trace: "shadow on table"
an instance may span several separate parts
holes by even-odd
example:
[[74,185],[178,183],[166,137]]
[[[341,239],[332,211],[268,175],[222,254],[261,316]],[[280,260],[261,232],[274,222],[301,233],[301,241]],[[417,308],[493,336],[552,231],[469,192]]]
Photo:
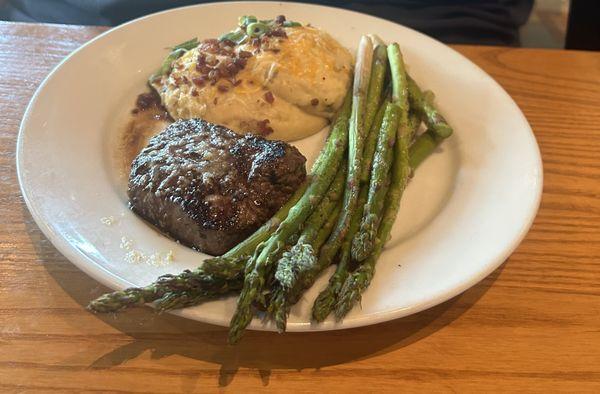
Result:
[[[95,315],[98,319],[131,337],[132,341],[100,357],[91,364],[90,368],[110,368],[124,363],[147,351],[151,351],[151,357],[157,359],[174,355],[178,355],[221,365],[218,385],[226,386],[232,381],[240,367],[257,369],[264,385],[268,385],[271,369],[292,369],[319,368],[372,357],[402,348],[433,334],[459,317],[483,296],[496,280],[502,269],[502,265],[483,281],[460,295],[440,305],[404,318],[371,326],[337,331],[302,333],[288,333],[281,335],[271,332],[248,331],[237,346],[227,346],[227,329],[182,318],[167,314],[157,315],[149,308],[140,308],[116,315]],[[93,298],[109,290],[91,278],[83,274],[76,281],[63,270],[47,270],[50,275],[80,306],[85,306]],[[45,239],[32,220],[26,220],[29,235],[36,240]],[[186,387],[194,387],[198,376],[187,375]],[[38,251],[41,259],[48,252]],[[32,242],[38,247],[39,242]],[[27,211],[26,217],[31,219]]]

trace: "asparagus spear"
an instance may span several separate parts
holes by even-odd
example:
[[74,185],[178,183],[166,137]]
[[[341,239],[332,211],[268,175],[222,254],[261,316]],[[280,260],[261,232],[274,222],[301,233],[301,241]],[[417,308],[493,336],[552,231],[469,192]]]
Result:
[[[346,238],[341,246],[340,255],[336,270],[329,280],[328,286],[322,291],[318,295],[313,305],[312,312],[312,319],[317,322],[322,322],[331,312],[335,306],[339,292],[348,274],[348,266],[350,258],[350,242]],[[360,221],[353,218],[351,222],[351,228],[354,223],[358,224]]]
[[321,228],[319,230],[313,241],[313,249],[317,252],[326,241],[334,227],[337,222],[337,219],[342,208],[340,204],[337,204],[333,211]]
[[[388,63],[387,58],[387,51],[385,45],[377,45],[373,53],[373,60],[367,96],[367,102],[365,107],[364,128],[367,132],[370,130],[382,101],[382,94],[384,87],[385,78],[387,71],[387,67]],[[365,149],[368,144],[368,142],[365,142]]]
[[304,267],[316,264],[316,252],[321,244],[316,245],[318,236],[323,237],[323,232],[328,227],[330,232],[333,225],[330,220],[332,216],[338,217],[339,209],[338,201],[343,191],[345,176],[345,169],[343,165],[338,171],[327,194],[318,207],[307,220],[304,228],[297,241],[289,251],[283,253],[282,258],[278,261],[275,275],[276,283],[273,290],[273,295],[269,307],[269,313],[275,318],[279,332],[284,332],[290,305],[287,300],[289,292],[297,285],[298,274]]
[[356,208],[359,191],[363,149],[365,133],[364,124],[365,109],[373,54],[372,43],[368,37],[363,36],[359,44],[355,69],[352,105],[352,112],[350,120],[348,160],[348,171],[342,211],[339,217],[336,226],[328,240],[321,250],[319,258],[320,262],[323,266],[328,266],[340,247],[343,239],[346,235],[350,222]]
[[229,343],[236,343],[241,337],[245,329],[252,319],[252,304],[260,298],[267,278],[272,269],[272,267],[289,237],[298,230],[307,218],[312,210],[318,205],[328,189],[342,160],[348,138],[348,117],[350,110],[350,97],[347,97],[343,106],[333,126],[332,131],[313,169],[310,183],[306,191],[297,204],[291,208],[287,217],[279,226],[273,235],[258,248],[255,254],[246,264],[244,284],[238,300],[237,307],[230,324]]
[[[207,298],[207,288],[214,288],[213,282],[228,280],[241,276],[248,256],[256,249],[257,245],[267,239],[274,230],[287,215],[291,207],[300,199],[308,185],[305,181],[286,203],[278,211],[274,216],[249,237],[221,256],[205,260],[202,266],[192,271],[187,270],[178,275],[164,275],[158,278],[156,282],[141,288],[130,288],[106,294],[89,303],[88,309],[98,312],[115,312],[131,306],[141,305],[158,300],[167,292],[171,293],[171,298],[175,297],[173,289],[182,289],[186,291],[197,291],[203,295],[202,299]],[[214,295],[221,295],[218,291]],[[217,289],[225,290],[216,286]]]
[[410,146],[410,165],[413,170],[417,168],[439,145],[443,140],[444,138],[439,137],[435,132],[431,130],[427,130],[427,131],[418,136],[414,143]]
[[[305,264],[299,267],[299,271],[297,275],[297,279],[289,289],[287,297],[290,304],[295,304],[299,299],[303,291],[311,286],[320,272],[326,267],[318,259],[314,259],[314,264]],[[331,215],[317,234],[312,243],[312,248],[314,251],[318,251],[326,241],[337,222],[342,209],[342,205],[338,204]]]
[[379,227],[373,251],[369,257],[353,272],[347,277],[340,292],[335,311],[337,320],[343,318],[360,298],[362,293],[368,286],[374,274],[375,264],[385,244],[389,237],[400,206],[400,200],[407,183],[410,171],[409,154],[408,147],[412,133],[408,121],[408,105],[406,75],[401,53],[398,44],[392,44],[387,47],[391,70],[393,91],[392,90],[393,105],[397,105],[400,112],[397,142],[394,146],[394,158],[392,166],[392,175],[391,184],[385,202],[385,209],[381,223]]
[[328,217],[334,210],[343,192],[345,175],[345,169],[342,165],[338,170],[336,176],[331,184],[328,192],[319,205],[306,221],[304,228],[296,244],[288,251],[283,253],[282,258],[278,261],[275,276],[277,280],[284,288],[288,289],[292,288],[294,283],[297,279],[297,273],[302,265],[313,264],[316,259],[312,245],[312,243]]
[[[102,313],[111,312],[115,312],[131,306],[141,305],[159,299],[169,292],[198,291],[202,293],[207,297],[212,296],[218,296],[238,287],[241,280],[239,273],[242,271],[245,258],[229,260],[230,266],[227,273],[217,275],[205,273],[201,267],[193,271],[186,270],[176,276],[170,274],[159,277],[157,281],[147,286],[139,288],[128,288],[124,290],[105,294],[92,301],[88,304],[87,308],[93,311]],[[238,272],[233,276],[227,276],[232,272]]]
[[393,147],[395,142],[400,110],[398,105],[389,102],[386,106],[385,113],[378,139],[374,157],[370,180],[367,202],[364,207],[364,211],[359,229],[354,236],[352,241],[351,254],[352,258],[357,261],[363,261],[372,251],[380,222],[384,203],[387,192],[388,176],[392,160]]
[[[332,277],[328,286],[318,297],[314,304],[312,313],[313,319],[318,322],[322,321],[328,316],[335,306],[340,290],[344,284],[348,276],[347,265],[349,261],[348,244],[345,242],[342,246],[342,251],[338,268]],[[439,145],[444,140],[431,130],[428,130],[417,137],[414,143],[410,146],[409,153],[409,165],[413,173],[417,168]],[[380,254],[382,250],[378,250],[379,236],[375,242],[374,254]],[[410,127],[413,129],[413,134],[420,125],[413,120]],[[375,264],[376,259],[368,261],[364,264]],[[339,315],[344,315],[348,312],[340,310]],[[351,229],[348,234],[353,234]]]
[[[313,279],[307,284],[307,276],[303,276],[297,275],[305,280],[296,280],[289,288],[285,288],[280,284],[276,284],[271,302],[269,306],[269,312],[274,319],[279,332],[284,332],[291,306],[298,302],[304,290],[312,285]],[[303,244],[302,248],[295,253],[301,254],[302,268],[304,270],[309,269],[318,263],[315,254],[326,240],[337,221],[337,218],[341,209],[341,205],[337,204],[329,217],[322,226],[310,244]],[[304,275],[305,272],[299,272]]]
[[[356,211],[352,217],[347,236],[342,243],[339,261],[335,272],[330,279],[327,288],[320,293],[314,303],[312,311],[313,320],[319,322],[324,320],[334,308],[338,294],[346,278],[350,255],[351,242],[360,224],[364,208],[368,195],[368,187],[362,187],[359,192],[359,196]],[[368,182],[370,173],[370,165],[365,172],[364,167],[372,161],[372,156],[374,152],[378,133],[382,125],[386,107],[385,103],[380,106],[367,138],[363,156],[365,162],[362,175],[366,174],[365,182]],[[314,283],[317,275],[330,264],[321,263],[316,272],[312,274]],[[372,148],[368,146],[372,144]]]
[[170,291],[166,293],[155,302],[155,309],[159,312],[163,312],[168,310],[184,308],[194,306],[206,301],[227,295],[240,289],[243,283],[241,276],[240,275],[239,280],[233,281],[231,286],[227,289],[219,293],[202,290],[195,290],[195,289],[180,291]]
[[453,131],[451,127],[433,104],[433,98],[431,92],[423,93],[415,81],[408,75],[408,88],[411,104],[419,113],[425,122],[428,128],[440,137],[445,138],[449,137]]

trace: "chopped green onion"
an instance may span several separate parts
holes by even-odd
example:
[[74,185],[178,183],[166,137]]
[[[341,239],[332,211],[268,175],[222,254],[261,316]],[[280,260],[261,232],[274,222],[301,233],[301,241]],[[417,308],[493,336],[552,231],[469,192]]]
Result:
[[188,50],[194,49],[199,43],[197,38],[194,38],[189,40],[175,46],[171,49],[174,51],[181,49]]
[[234,31],[227,33],[226,33],[219,37],[219,40],[222,41],[228,40],[233,42],[236,44],[240,44],[244,42],[247,38],[247,36],[244,31],[238,28]]
[[251,15],[247,16],[241,16],[238,20],[238,25],[242,28],[246,28],[249,24],[258,22],[258,19],[254,16]]
[[284,27],[297,27],[301,26],[301,24],[297,22],[289,21],[284,21],[283,24]]
[[268,26],[266,24],[258,22],[254,22],[254,23],[249,24],[246,29],[246,34],[250,37],[256,37],[260,36],[264,34],[270,30]]
[[174,50],[165,58],[161,67],[158,72],[159,75],[165,75],[169,73],[171,69],[172,63],[180,57],[185,53],[187,52],[184,48],[179,48]]

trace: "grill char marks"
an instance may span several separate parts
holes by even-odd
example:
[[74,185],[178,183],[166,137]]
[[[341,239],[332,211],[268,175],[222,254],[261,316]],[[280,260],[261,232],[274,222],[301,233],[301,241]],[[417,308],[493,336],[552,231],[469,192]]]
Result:
[[197,119],[176,121],[150,140],[149,145],[137,156],[132,165],[128,191],[131,209],[166,233],[183,243],[204,252],[215,255],[222,254],[245,238],[271,217],[289,198],[306,177],[305,159],[298,150],[285,142],[268,140],[254,135],[241,136],[226,128]]

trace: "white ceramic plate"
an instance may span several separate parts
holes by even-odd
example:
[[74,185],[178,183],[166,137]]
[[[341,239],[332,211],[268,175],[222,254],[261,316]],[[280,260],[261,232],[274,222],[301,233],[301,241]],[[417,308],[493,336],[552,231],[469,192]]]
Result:
[[[418,170],[406,191],[392,237],[377,266],[377,273],[362,301],[341,324],[330,320],[318,325],[310,324],[310,308],[317,293],[325,287],[332,266],[293,309],[288,324],[288,331],[327,330],[359,326],[395,319],[441,303],[471,287],[498,267],[518,245],[530,226],[539,205],[542,183],[542,166],[538,148],[528,122],[512,99],[491,77],[454,50],[422,34],[384,20],[340,9],[293,3],[245,2],[208,4],[172,10],[144,17],[106,32],[71,54],[47,77],[34,96],[22,121],[17,150],[18,173],[23,195],[36,222],[59,251],[89,275],[113,289],[145,285],[160,275],[195,267],[205,257],[162,236],[127,209],[125,179],[116,171],[114,159],[116,136],[120,133],[137,94],[144,90],[146,78],[162,62],[166,48],[195,36],[207,39],[230,29],[240,15],[252,14],[264,19],[284,13],[289,19],[309,23],[324,29],[353,51],[361,34],[376,33],[388,42],[399,42],[411,74],[423,87],[435,91],[439,106],[456,131]],[[227,326],[235,306],[235,297],[205,304],[177,312],[184,317]],[[132,241],[134,248],[148,254],[173,250],[174,262],[163,266],[127,263],[121,243],[123,236]],[[312,161],[324,138],[324,132],[295,144]],[[256,319],[250,328],[272,329]],[[111,227],[101,223],[101,217],[115,217]]]

